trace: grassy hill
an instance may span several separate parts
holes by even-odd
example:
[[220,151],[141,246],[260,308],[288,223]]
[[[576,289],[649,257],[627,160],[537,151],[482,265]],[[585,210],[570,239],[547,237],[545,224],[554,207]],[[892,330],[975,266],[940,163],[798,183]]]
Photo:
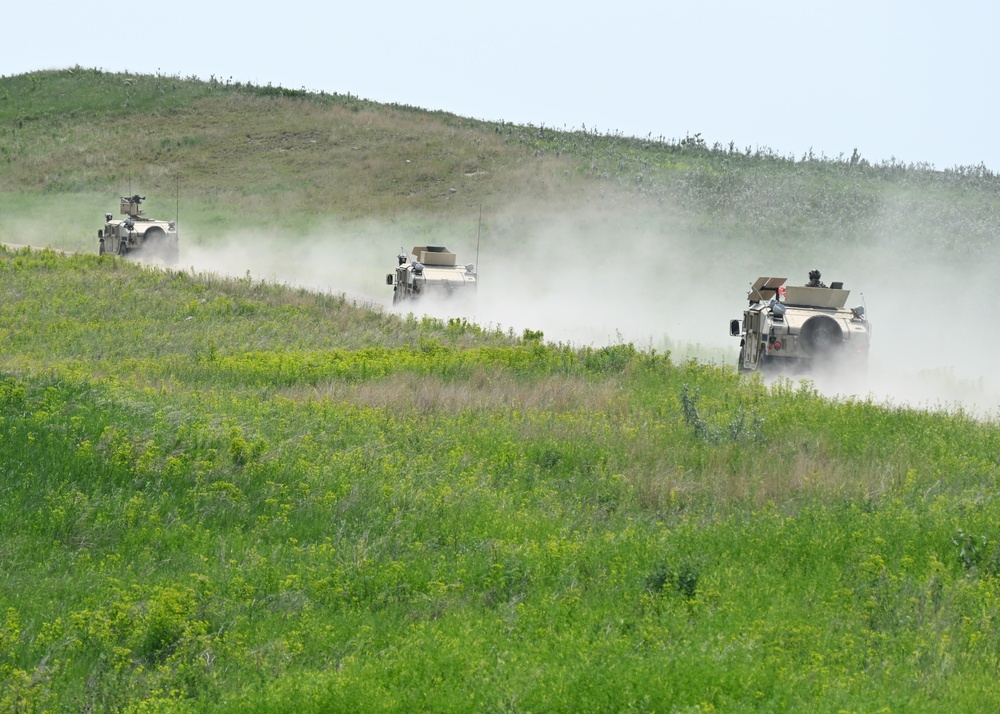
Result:
[[[660,232],[680,229],[706,240],[712,236],[793,246],[854,246],[894,231],[910,246],[975,256],[981,254],[997,230],[996,202],[1000,179],[984,167],[955,167],[944,171],[857,156],[782,156],[765,147],[710,146],[701,138],[631,137],[475,120],[406,106],[377,104],[351,95],[320,94],[211,79],[116,74],[78,67],[0,78],[0,189],[4,196],[3,240],[17,238],[9,226],[18,219],[46,213],[50,221],[49,243],[60,248],[80,242],[71,235],[115,207],[116,194],[131,189],[149,193],[148,211],[173,217],[179,202],[188,230],[210,240],[222,231],[251,226],[307,232],[325,218],[405,220],[419,225],[469,219],[483,206],[490,229],[507,239],[535,215],[590,204],[610,208]],[[511,227],[498,214],[513,204],[520,214]]]
[[[195,270],[164,271],[87,253],[0,249],[0,690],[0,711],[258,712],[285,711],[988,711],[998,708],[996,620],[1000,603],[1000,426],[957,409],[932,410],[822,397],[810,384],[770,384],[621,340],[601,347],[547,340],[536,331],[390,311],[340,293]],[[187,235],[211,244],[236,227],[273,233],[297,248],[321,240],[348,247],[349,236],[456,236],[483,204],[487,239],[542,255],[572,248],[592,260],[625,235],[672,252],[656,271],[712,269],[712,259],[755,271],[762,246],[780,266],[802,261],[780,252],[862,252],[904,237],[941,266],[989,262],[997,178],[982,170],[937,171],[852,160],[798,160],[681,140],[639,139],[493,124],[344,97],[167,77],[131,77],[78,69],[0,79],[1,237],[50,236],[54,247],[86,248],[76,234],[131,180],[163,214],[179,192]],[[566,212],[569,228],[553,230],[549,212]],[[681,303],[689,313],[707,310],[707,296]]]
[[465,215],[482,204],[519,198],[545,201],[554,194],[549,185],[568,163],[554,157],[534,158],[528,149],[510,151],[510,137],[485,123],[398,106],[381,106],[349,96],[308,94],[294,91],[163,77],[128,76],[78,68],[63,72],[43,72],[0,80],[0,123],[4,134],[0,157],[7,165],[0,187],[4,192],[45,195],[85,194],[102,207],[130,185],[150,193],[149,208],[173,215],[178,192],[182,194],[185,219],[204,231],[262,225],[306,230],[324,215],[335,214],[347,218],[409,214],[437,219],[462,211]]

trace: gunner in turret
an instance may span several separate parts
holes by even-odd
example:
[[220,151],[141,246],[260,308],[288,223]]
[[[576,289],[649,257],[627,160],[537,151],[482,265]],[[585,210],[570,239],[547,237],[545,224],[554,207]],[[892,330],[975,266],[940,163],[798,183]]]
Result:
[[809,282],[806,283],[806,287],[813,287],[826,288],[827,286],[821,280],[821,274],[818,269],[814,269],[809,272]]

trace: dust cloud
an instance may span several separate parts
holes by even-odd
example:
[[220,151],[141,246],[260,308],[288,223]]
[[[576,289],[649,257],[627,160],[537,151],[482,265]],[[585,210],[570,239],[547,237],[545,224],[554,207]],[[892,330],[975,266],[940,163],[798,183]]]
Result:
[[[786,276],[791,284],[804,283],[811,268],[820,268],[825,282],[840,281],[851,291],[848,306],[865,305],[874,329],[869,368],[865,381],[848,383],[814,374],[808,383],[830,397],[871,399],[893,405],[963,411],[993,417],[1000,409],[1000,377],[994,364],[998,337],[991,318],[996,298],[996,266],[902,255],[897,238],[844,248],[769,249],[766,241],[747,242],[687,233],[682,225],[657,216],[583,207],[560,215],[519,215],[516,208],[491,214],[480,229],[474,219],[467,225],[441,227],[433,237],[416,235],[396,223],[334,224],[307,237],[246,233],[190,241],[182,238],[181,267],[194,271],[260,279],[313,290],[337,293],[384,310],[463,318],[489,328],[521,334],[524,329],[541,330],[546,341],[596,347],[627,341],[642,349],[670,350],[676,361],[692,358],[734,367],[739,341],[728,334],[729,319],[741,317],[749,287],[759,275]],[[429,244],[447,245],[461,264],[476,263],[480,286],[474,300],[421,301],[394,308],[385,276],[394,270],[398,251]]]
[[359,303],[377,308],[391,303],[392,288],[385,285],[385,275],[395,264],[394,256],[400,251],[399,236],[391,229],[371,223],[349,225],[332,224],[307,236],[288,234],[272,231],[246,231],[201,237],[189,237],[182,233],[180,240],[180,259],[176,269],[239,278],[246,277],[314,291],[342,294]]

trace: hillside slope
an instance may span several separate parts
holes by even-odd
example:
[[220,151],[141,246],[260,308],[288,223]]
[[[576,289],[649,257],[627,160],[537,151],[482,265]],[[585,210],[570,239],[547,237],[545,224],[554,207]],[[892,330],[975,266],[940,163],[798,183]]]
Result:
[[[977,170],[942,172],[849,160],[797,160],[733,148],[492,124],[343,97],[166,77],[136,77],[76,69],[0,79],[0,240],[72,247],[81,254],[0,249],[0,569],[0,711],[244,712],[249,711],[992,711],[1000,705],[996,679],[1000,593],[1000,427],[959,408],[907,408],[864,396],[887,371],[904,378],[923,361],[987,375],[989,331],[973,329],[995,288],[990,271],[997,178]],[[873,372],[856,399],[824,399],[813,385],[742,378],[733,370],[668,354],[661,343],[720,338],[756,274],[801,273],[819,263],[866,296],[876,323]],[[482,287],[473,315],[393,313],[381,278],[400,247],[441,240],[465,256],[479,251]],[[89,252],[102,215],[130,186],[149,195],[150,214],[182,209],[183,270],[142,266]],[[962,340],[928,349],[925,325],[947,324]]]
[[[337,293],[385,307],[390,300],[383,280],[401,247],[446,244],[465,262],[478,262],[481,276],[479,307],[459,316],[490,327],[542,330],[549,339],[599,345],[623,340],[729,362],[736,354],[725,325],[738,314],[746,289],[759,274],[802,279],[813,266],[853,289],[852,301],[866,302],[876,327],[874,386],[889,399],[921,403],[962,401],[989,410],[1000,403],[1000,389],[992,375],[993,337],[980,323],[981,307],[995,302],[996,236],[1000,227],[1000,179],[979,166],[940,171],[856,157],[783,157],[761,148],[706,145],[700,136],[636,138],[475,120],[411,107],[382,105],[347,95],[324,95],[217,80],[117,74],[76,67],[0,79],[0,241],[96,252],[96,233],[122,193],[141,192],[149,216],[179,219],[183,268],[258,278]],[[962,336],[962,349],[930,349],[923,332],[912,329],[916,301],[922,322]]]
[[640,226],[652,218],[663,228],[799,246],[835,242],[848,247],[894,233],[905,234],[909,246],[978,255],[997,227],[996,201],[1000,180],[981,166],[939,171],[887,161],[873,164],[861,157],[782,157],[765,148],[707,145],[698,135],[681,139],[639,138],[481,121],[406,106],[378,104],[349,95],[333,95],[192,78],[117,74],[78,68],[0,78],[0,158],[6,166],[0,182],[3,194],[44,194],[48,199],[85,192],[102,207],[130,186],[151,194],[149,209],[172,215],[178,193],[191,226],[204,231],[252,225],[308,230],[320,219],[428,217],[438,220],[467,219],[485,205],[488,219],[512,204],[532,216],[543,208],[555,213],[593,202],[623,214],[641,211]]
[[0,80],[0,124],[5,128],[1,155],[7,166],[0,187],[4,192],[103,193],[111,197],[131,182],[171,209],[178,186],[182,189],[186,213],[224,208],[235,216],[237,227],[248,213],[257,222],[279,213],[278,226],[295,214],[307,221],[331,214],[347,218],[406,213],[448,215],[484,204],[529,197],[545,201],[553,194],[547,182],[569,164],[552,157],[534,157],[522,147],[514,147],[494,126],[438,112],[426,112],[407,107],[379,105],[349,96],[316,94],[187,79],[111,74],[78,68],[67,72],[44,72]]
[[995,680],[1000,575],[999,427],[966,416],[824,400],[807,387],[775,386],[626,345],[574,349],[478,327],[463,321],[389,315],[331,296],[255,281],[149,270],[113,257],[0,250],[0,614],[0,711],[316,711],[735,710],[994,710],[1000,702]]

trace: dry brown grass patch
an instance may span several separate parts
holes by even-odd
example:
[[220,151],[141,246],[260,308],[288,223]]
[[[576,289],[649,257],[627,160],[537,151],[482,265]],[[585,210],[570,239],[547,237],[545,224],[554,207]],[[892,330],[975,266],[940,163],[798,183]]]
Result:
[[720,505],[739,503],[759,508],[771,503],[785,505],[814,498],[876,498],[890,491],[906,470],[903,464],[871,464],[859,469],[828,454],[800,452],[784,455],[776,453],[777,447],[770,447],[748,457],[734,459],[732,449],[749,447],[735,446],[717,451],[697,474],[680,466],[684,459],[661,445],[644,444],[633,447],[633,457],[623,474],[633,486],[640,507],[655,512],[682,511],[709,503]]
[[480,371],[468,379],[453,381],[430,375],[398,374],[376,381],[361,382],[333,381],[314,387],[293,387],[280,392],[281,396],[297,401],[323,400],[342,401],[375,408],[388,408],[427,412],[518,410],[540,412],[607,412],[619,409],[622,398],[619,387],[613,381],[597,383],[575,376],[550,376],[538,379],[524,379],[513,375]]

